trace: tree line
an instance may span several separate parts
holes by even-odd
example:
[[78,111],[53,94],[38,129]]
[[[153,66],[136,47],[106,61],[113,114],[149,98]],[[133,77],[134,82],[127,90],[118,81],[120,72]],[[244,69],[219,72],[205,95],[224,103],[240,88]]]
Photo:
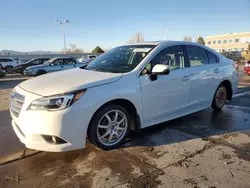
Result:
[[[67,48],[66,52],[70,54],[84,53],[85,52],[84,50],[79,48],[74,44],[70,44],[69,47],[70,48]],[[107,50],[103,50],[100,46],[96,46],[92,51],[92,53],[103,53]],[[63,50],[62,52],[64,52]]]
[[[136,32],[131,38],[128,42],[130,44],[139,43],[144,42],[144,37],[142,33],[140,32]],[[195,41],[195,42],[200,44],[205,45],[205,41],[204,41],[203,37],[199,36]],[[183,41],[187,41],[192,42],[193,40],[194,39],[190,36],[184,36],[183,39]]]
[[[144,36],[142,32],[136,32],[128,41],[127,43],[130,44],[140,43],[145,41],[144,38]],[[67,53],[84,53],[84,50],[79,48],[74,44],[71,44],[69,48],[67,49]],[[110,49],[103,50],[100,46],[96,46],[92,51],[92,53],[104,53],[104,52],[109,50]],[[205,41],[204,41],[203,37],[199,36],[198,38],[194,40],[195,42],[200,44],[205,45]],[[192,42],[193,40],[194,39],[190,36],[184,36],[183,39],[183,41],[187,41]]]

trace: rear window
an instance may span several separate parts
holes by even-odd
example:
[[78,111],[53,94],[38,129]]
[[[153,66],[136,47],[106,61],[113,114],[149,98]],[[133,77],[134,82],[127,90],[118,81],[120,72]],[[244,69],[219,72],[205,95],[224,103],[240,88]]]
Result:
[[219,59],[216,55],[209,51],[207,51],[208,57],[210,64],[212,64],[219,63]]
[[191,46],[186,46],[187,53],[189,60],[191,68],[192,67],[196,66],[200,66],[209,64],[208,58],[206,52],[206,50],[197,46],[193,46],[189,45]]

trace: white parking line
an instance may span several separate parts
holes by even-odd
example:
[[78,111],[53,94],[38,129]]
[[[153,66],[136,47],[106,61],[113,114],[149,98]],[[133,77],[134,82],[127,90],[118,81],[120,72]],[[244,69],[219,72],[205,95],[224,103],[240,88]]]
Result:
[[234,95],[233,98],[239,97],[243,96],[248,95],[250,94],[250,91],[244,91],[246,92],[239,93]]
[[250,110],[250,107],[242,106],[229,105],[225,105],[226,107],[239,109],[246,110]]

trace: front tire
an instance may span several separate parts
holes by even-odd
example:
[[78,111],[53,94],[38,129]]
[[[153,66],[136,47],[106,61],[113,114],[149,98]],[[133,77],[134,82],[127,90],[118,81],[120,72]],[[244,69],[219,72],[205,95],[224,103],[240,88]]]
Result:
[[114,104],[110,104],[103,107],[95,113],[95,114],[90,123],[88,130],[88,135],[90,142],[100,148],[105,150],[109,150],[117,148],[122,144],[127,135],[129,131],[129,126],[131,123],[131,119],[127,110],[122,106]]
[[5,67],[6,73],[12,73],[13,71],[13,66],[7,66]]
[[36,76],[38,76],[48,73],[44,70],[39,70],[36,74]]
[[212,104],[212,108],[217,111],[220,111],[223,107],[227,99],[228,95],[227,89],[225,85],[220,85],[217,89],[215,93],[214,98]]

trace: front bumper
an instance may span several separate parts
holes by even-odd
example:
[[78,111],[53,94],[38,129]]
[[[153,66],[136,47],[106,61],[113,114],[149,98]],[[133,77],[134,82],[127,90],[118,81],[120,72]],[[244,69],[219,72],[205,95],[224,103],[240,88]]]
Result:
[[34,71],[29,71],[25,69],[24,72],[23,70],[24,75],[29,76],[36,76],[36,72]]
[[21,73],[23,68],[20,68],[14,67],[13,71],[14,69],[14,72],[19,73]]
[[[78,109],[74,108],[74,104],[70,107],[66,109],[59,111],[38,111],[26,110],[28,106],[35,98],[39,98],[39,96],[24,91],[19,88],[17,91],[18,92],[25,96],[25,101],[20,113],[17,118],[11,111],[12,121],[12,125],[15,132],[18,137],[22,143],[24,143],[27,148],[44,151],[48,151],[57,152],[73,150],[77,149],[84,148],[86,144],[87,129],[93,113],[86,110]],[[64,143],[55,144],[47,141],[43,136],[55,136],[65,141]]]

